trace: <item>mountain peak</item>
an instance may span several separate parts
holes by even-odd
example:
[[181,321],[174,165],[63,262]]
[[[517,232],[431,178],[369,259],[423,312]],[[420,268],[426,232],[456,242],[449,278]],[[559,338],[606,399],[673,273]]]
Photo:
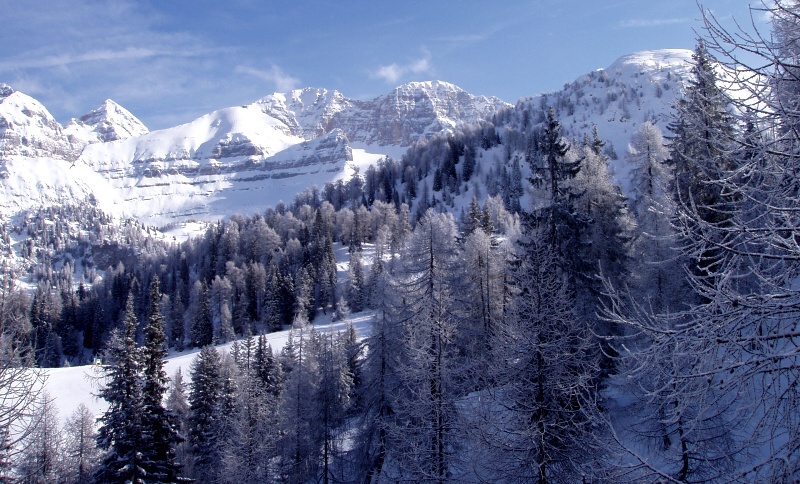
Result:
[[106,99],[101,105],[76,120],[71,121],[66,128],[71,135],[86,139],[87,142],[109,142],[143,135],[149,132],[145,125],[137,118],[127,110],[111,99]]
[[609,72],[624,71],[646,71],[650,72],[668,69],[673,70],[678,70],[691,69],[693,51],[685,49],[661,49],[657,50],[642,51],[629,54],[623,56],[618,59],[607,68],[605,70]]
[[440,91],[459,92],[463,92],[464,90],[454,84],[445,81],[437,80],[430,80],[426,81],[413,81],[396,87],[395,90],[400,90],[407,89],[425,91]]

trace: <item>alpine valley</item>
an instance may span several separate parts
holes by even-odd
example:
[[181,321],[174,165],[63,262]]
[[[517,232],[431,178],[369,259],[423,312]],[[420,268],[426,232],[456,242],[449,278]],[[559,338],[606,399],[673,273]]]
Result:
[[371,100],[352,99],[337,91],[309,88],[271,94],[247,105],[222,108],[168,129],[153,131],[113,100],[61,125],[38,100],[1,83],[0,93],[0,482],[18,482],[713,482],[800,482],[800,332],[800,247],[797,236],[800,145],[797,78],[800,1],[780,0],[763,5],[774,18],[771,36],[720,36],[710,19],[711,52],[733,55],[723,46],[737,38],[748,52],[765,58],[760,68],[714,57],[702,39],[696,49],[635,52],[563,85],[563,89],[509,103],[440,81],[411,82]]

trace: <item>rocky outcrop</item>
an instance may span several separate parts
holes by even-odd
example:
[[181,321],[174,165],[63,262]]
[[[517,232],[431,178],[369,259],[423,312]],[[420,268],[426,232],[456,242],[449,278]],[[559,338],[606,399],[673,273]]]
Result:
[[0,162],[13,157],[36,158],[50,158],[63,160],[74,161],[80,151],[80,147],[73,146],[65,135],[61,126],[52,116],[43,105],[31,97],[19,92],[4,84],[0,84]]
[[292,134],[311,139],[338,129],[344,133],[350,141],[387,146],[408,146],[419,140],[454,128],[459,125],[475,123],[489,118],[497,111],[510,105],[496,98],[472,95],[452,84],[439,81],[410,83],[396,88],[390,94],[367,101],[349,100],[339,92],[320,89],[306,89],[274,94],[266,97],[256,103],[267,114],[284,124]]

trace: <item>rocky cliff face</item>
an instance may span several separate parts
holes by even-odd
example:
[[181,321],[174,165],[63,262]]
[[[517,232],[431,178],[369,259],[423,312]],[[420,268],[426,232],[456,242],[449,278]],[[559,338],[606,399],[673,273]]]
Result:
[[14,90],[8,85],[0,84],[0,161],[15,157],[40,158],[50,158],[73,161],[80,151],[80,146],[73,146],[65,135],[61,126],[52,116],[42,104],[29,96]]
[[410,83],[396,88],[390,94],[367,101],[349,100],[339,92],[320,89],[306,89],[274,94],[255,103],[267,114],[283,123],[290,134],[310,139],[339,128],[346,135],[349,141],[382,146],[408,146],[421,139],[452,129],[461,124],[470,124],[489,118],[497,111],[510,105],[496,98],[472,95],[452,84],[440,81]]

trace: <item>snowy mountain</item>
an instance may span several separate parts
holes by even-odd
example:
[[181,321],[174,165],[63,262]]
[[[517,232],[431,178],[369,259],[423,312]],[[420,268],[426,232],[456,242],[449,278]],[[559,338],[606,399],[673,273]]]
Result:
[[[667,112],[681,90],[689,70],[690,50],[647,51],[623,57],[605,69],[593,71],[565,85],[564,90],[529,98],[513,107],[496,98],[472,95],[449,83],[438,81],[408,83],[370,101],[349,99],[337,91],[310,88],[269,95],[249,105],[220,109],[177,127],[151,132],[126,109],[109,100],[88,114],[62,127],[37,100],[3,85],[0,91],[0,119],[2,178],[0,185],[0,209],[9,214],[22,208],[65,200],[81,203],[91,197],[105,212],[138,218],[147,224],[162,225],[193,219],[212,221],[231,214],[259,211],[312,186],[350,177],[356,171],[389,154],[397,160],[411,144],[485,119],[510,129],[509,115],[535,117],[520,123],[537,122],[549,106],[555,109],[567,136],[579,137],[596,127],[610,150],[622,158],[631,135],[644,120],[654,120],[664,128]],[[625,165],[617,162],[615,168],[624,175]]]
[[[507,104],[497,99],[471,95],[451,84],[439,82],[402,85],[388,95],[369,101],[350,100],[339,93],[318,89],[306,89],[270,95],[252,104],[219,110],[177,127],[112,142],[91,144],[84,149],[79,161],[105,176],[120,195],[124,213],[161,225],[183,219],[215,219],[238,212],[245,213],[261,210],[306,188],[351,175],[356,165],[374,161],[384,155],[397,153],[411,143],[488,117]],[[354,153],[353,143],[362,148]]]
[[540,113],[542,120],[547,108],[553,108],[562,125],[565,137],[579,140],[585,134],[591,135],[593,128],[597,127],[600,137],[605,141],[616,180],[627,194],[628,165],[624,159],[630,138],[646,120],[652,122],[666,132],[673,105],[681,95],[686,81],[690,75],[693,51],[681,49],[666,49],[662,50],[637,52],[621,57],[608,67],[591,72],[565,85],[561,91],[545,94],[525,100],[517,105],[517,109]]
[[64,203],[95,203],[100,200],[110,207],[114,206],[113,194],[104,178],[86,165],[75,164],[82,146],[71,142],[65,131],[41,103],[27,95],[17,91],[6,85],[0,83],[0,215],[3,219],[21,210]]
[[414,142],[463,124],[468,124],[490,118],[498,110],[508,105],[497,98],[472,95],[452,84],[440,81],[412,82],[398,87],[388,94],[369,101],[349,100],[337,91],[330,92],[323,89],[306,89],[270,95],[257,102],[265,113],[283,122],[292,134],[308,139],[322,135],[334,129],[341,129],[351,142],[359,142],[371,145],[382,145],[407,146]]
[[98,107],[78,119],[71,119],[64,128],[65,133],[73,144],[82,145],[100,142],[106,142],[144,135],[149,131],[143,123],[123,107],[108,98]]
[[3,161],[13,157],[38,158],[50,158],[62,160],[74,160],[78,154],[67,138],[62,127],[52,116],[43,105],[33,98],[23,93],[14,90],[8,85],[0,84],[0,143],[2,143],[1,156]]

